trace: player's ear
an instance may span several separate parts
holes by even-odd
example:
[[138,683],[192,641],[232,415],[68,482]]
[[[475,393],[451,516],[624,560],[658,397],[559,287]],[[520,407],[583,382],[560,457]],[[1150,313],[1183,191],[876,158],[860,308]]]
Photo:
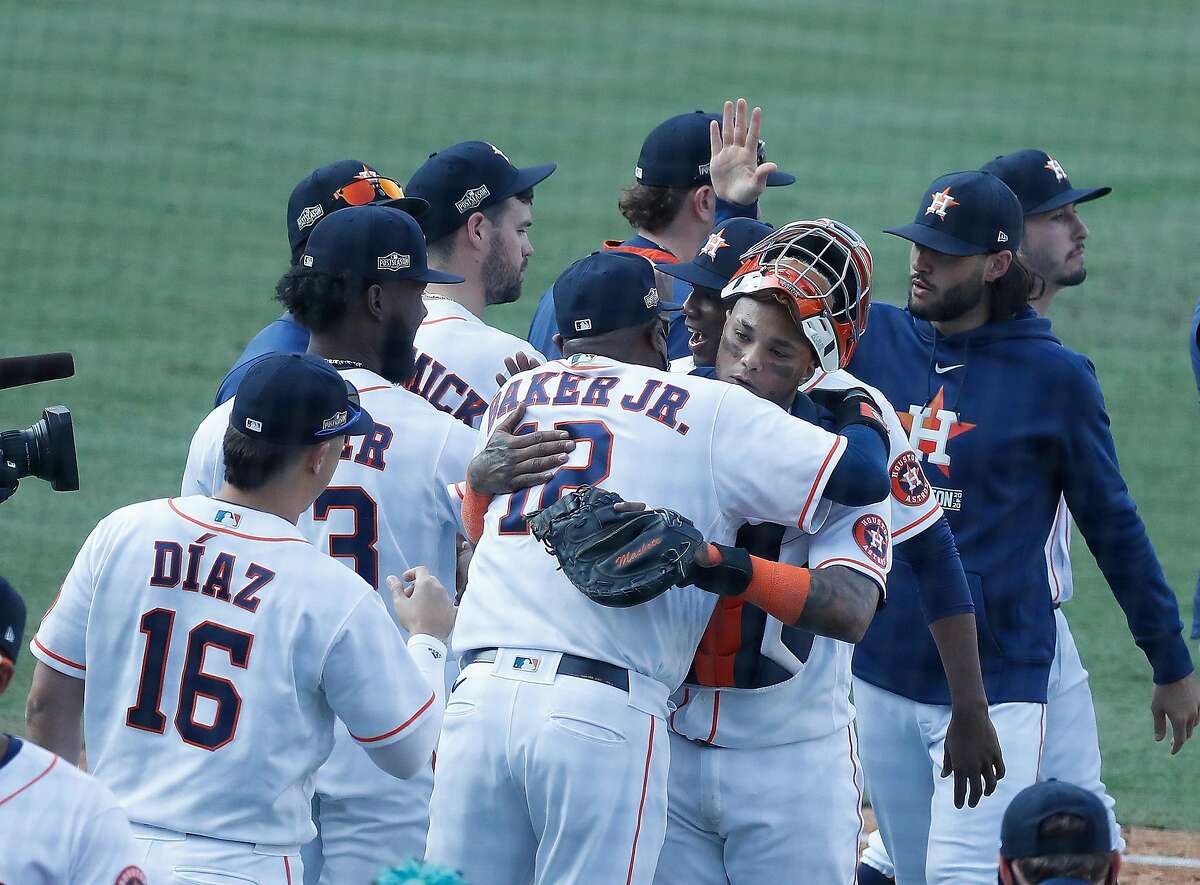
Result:
[[377,283],[371,283],[364,291],[364,300],[366,309],[369,316],[374,319],[378,319],[382,318],[384,310],[383,300],[383,292],[381,284]]
[[560,353],[563,352],[564,337],[558,333],[553,333],[552,340],[554,345]]
[[10,682],[14,672],[15,666],[13,662],[6,657],[0,655],[0,694],[3,694]]
[[1002,251],[987,255],[985,265],[985,281],[992,282],[1003,276],[1007,272],[1013,261],[1013,253],[1010,251]]
[[714,190],[711,185],[703,185],[695,189],[692,198],[693,210],[697,217],[710,226],[715,222],[716,199]]
[[477,248],[482,248],[485,244],[485,232],[483,228],[488,221],[486,216],[481,212],[475,212],[469,216],[464,226],[463,226],[468,244]]
[[999,880],[1002,885],[1014,885],[1014,879],[1009,860],[1002,857],[999,860]]

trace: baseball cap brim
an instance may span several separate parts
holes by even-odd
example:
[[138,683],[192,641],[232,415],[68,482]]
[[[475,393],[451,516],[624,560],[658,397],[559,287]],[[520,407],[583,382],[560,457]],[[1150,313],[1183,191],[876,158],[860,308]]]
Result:
[[883,232],[905,239],[940,253],[953,256],[968,256],[988,253],[988,249],[967,242],[925,225],[911,223],[900,227],[885,229]]
[[420,282],[456,284],[465,282],[465,278],[460,276],[431,269],[426,269],[425,271],[409,277],[403,278]]
[[334,437],[342,435],[351,436],[366,436],[374,432],[375,423],[370,414],[360,406],[350,404],[350,408],[353,414],[350,420],[347,424],[330,431],[322,431],[316,434],[317,438]]
[[402,198],[393,198],[375,201],[374,205],[380,205],[398,209],[403,211],[417,219],[429,209],[429,204],[426,200],[416,197],[404,197]]
[[655,269],[664,274],[696,286],[719,291],[729,282],[712,270],[700,267],[690,262],[684,263],[665,263],[655,264]]
[[1092,188],[1073,188],[1056,195],[1043,203],[1028,210],[1023,214],[1028,215],[1045,213],[1069,204],[1087,202],[1104,196],[1111,193],[1112,188],[1107,186]]
[[766,184],[766,186],[771,187],[789,186],[795,183],[796,178],[793,174],[781,171],[776,171],[768,174]]
[[505,199],[532,188],[550,176],[557,168],[556,162],[517,169],[517,174],[507,194],[497,200]]

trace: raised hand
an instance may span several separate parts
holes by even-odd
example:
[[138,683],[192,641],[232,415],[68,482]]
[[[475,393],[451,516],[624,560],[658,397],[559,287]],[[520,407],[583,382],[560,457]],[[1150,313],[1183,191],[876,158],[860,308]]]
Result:
[[756,107],[749,111],[746,100],[739,98],[735,106],[733,101],[725,101],[722,122],[719,126],[715,120],[710,123],[710,175],[715,193],[720,198],[746,206],[757,201],[765,189],[768,175],[779,167],[774,163],[768,162],[760,164],[758,160],[761,123],[761,107]]

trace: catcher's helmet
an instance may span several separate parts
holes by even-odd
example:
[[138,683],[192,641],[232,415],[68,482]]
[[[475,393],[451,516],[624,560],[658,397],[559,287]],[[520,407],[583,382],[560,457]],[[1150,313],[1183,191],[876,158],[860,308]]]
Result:
[[787,306],[802,333],[814,348],[821,369],[829,373],[847,365],[866,326],[872,280],[872,256],[864,240],[851,228],[835,220],[820,218],[812,221],[796,221],[783,226],[750,248],[742,257],[743,262],[722,292],[722,299],[730,301],[747,294],[772,293]]

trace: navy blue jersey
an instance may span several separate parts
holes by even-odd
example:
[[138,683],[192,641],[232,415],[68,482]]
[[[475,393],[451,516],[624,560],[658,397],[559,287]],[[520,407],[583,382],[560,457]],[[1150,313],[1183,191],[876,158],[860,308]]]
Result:
[[308,351],[309,332],[287,312],[258,332],[246,346],[223,380],[215,397],[214,406],[218,406],[234,396],[238,385],[250,366],[267,355],[275,353],[300,353]]
[[[1133,636],[1150,661],[1158,684],[1180,679],[1192,670],[1175,596],[1169,588],[1119,470],[1103,399],[1093,366],[1086,358],[1062,346],[1046,321],[1028,309],[1014,319],[945,338],[907,312],[883,303],[872,306],[869,330],[857,349],[849,371],[883,392],[903,420],[953,530],[974,601],[985,685],[990,703],[1045,702],[1048,673],[1056,646],[1047,547],[1061,493],[1127,618]],[[854,656],[854,675],[880,687],[923,703],[949,704],[948,686],[931,636],[926,629],[913,572],[898,558],[888,580],[889,605],[879,612]]]

